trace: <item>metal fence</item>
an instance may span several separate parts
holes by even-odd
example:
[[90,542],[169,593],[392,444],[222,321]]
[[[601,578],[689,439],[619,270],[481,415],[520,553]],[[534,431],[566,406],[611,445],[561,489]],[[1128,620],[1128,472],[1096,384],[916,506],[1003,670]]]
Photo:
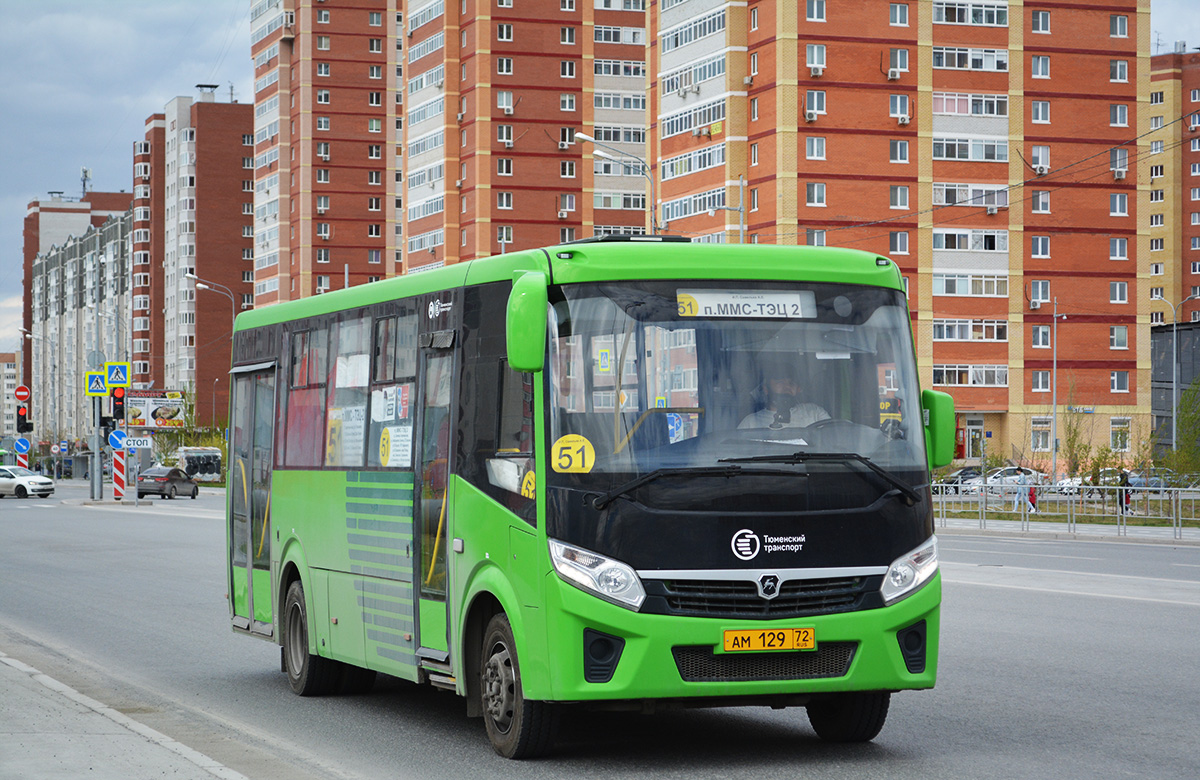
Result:
[[1024,531],[1060,528],[1067,533],[1078,533],[1080,524],[1110,529],[1113,535],[1127,536],[1131,527],[1161,529],[1160,534],[1170,529],[1171,538],[1183,540],[1185,527],[1200,533],[1200,488],[1134,488],[1114,486],[1061,488],[1047,485],[988,485],[988,490],[950,487],[945,490],[939,489],[934,496],[935,521],[939,527],[963,526],[963,521],[976,520],[979,528],[986,530],[990,521],[994,528],[1017,529]]

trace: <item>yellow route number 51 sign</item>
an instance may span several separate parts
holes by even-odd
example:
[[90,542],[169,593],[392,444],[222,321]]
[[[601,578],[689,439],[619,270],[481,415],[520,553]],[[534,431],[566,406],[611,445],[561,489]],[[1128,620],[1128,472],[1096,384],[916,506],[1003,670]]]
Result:
[[561,473],[589,473],[595,465],[595,453],[593,445],[586,437],[576,434],[572,434],[561,437],[555,441],[551,449],[551,463],[554,470]]

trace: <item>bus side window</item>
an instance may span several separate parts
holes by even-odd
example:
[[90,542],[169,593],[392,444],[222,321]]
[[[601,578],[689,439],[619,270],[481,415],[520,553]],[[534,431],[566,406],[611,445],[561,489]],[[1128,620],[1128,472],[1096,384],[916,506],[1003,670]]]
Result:
[[512,371],[504,361],[500,361],[500,386],[498,424],[495,454],[486,461],[488,483],[505,491],[506,506],[523,516],[532,517],[536,488],[534,449],[533,374]]

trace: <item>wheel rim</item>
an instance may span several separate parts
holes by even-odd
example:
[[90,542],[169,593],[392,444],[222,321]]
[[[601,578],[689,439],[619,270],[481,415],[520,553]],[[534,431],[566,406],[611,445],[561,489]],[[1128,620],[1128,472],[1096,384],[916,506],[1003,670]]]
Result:
[[516,699],[516,678],[509,649],[501,642],[497,642],[492,649],[483,671],[483,702],[485,711],[497,731],[502,734],[507,734],[512,724]]
[[294,602],[288,610],[286,622],[287,638],[287,657],[290,676],[298,677],[303,666],[304,658],[307,654],[306,631],[304,616],[299,604]]

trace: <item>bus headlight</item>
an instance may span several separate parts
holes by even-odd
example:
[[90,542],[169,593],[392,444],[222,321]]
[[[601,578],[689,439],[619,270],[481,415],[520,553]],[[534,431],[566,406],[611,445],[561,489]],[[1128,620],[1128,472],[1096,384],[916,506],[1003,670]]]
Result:
[[645,598],[645,592],[635,571],[625,564],[590,551],[551,539],[549,543],[552,562],[558,575],[566,581],[609,602],[637,611]]
[[891,564],[885,576],[881,591],[885,605],[889,605],[911,594],[931,578],[938,568],[937,539],[933,536],[918,547],[898,559]]

